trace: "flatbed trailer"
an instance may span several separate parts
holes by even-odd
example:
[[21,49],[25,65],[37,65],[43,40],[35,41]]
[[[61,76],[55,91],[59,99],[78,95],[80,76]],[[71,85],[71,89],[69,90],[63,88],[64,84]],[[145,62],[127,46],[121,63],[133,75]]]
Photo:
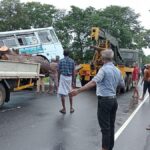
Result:
[[22,90],[27,88],[32,87],[35,85],[37,79],[39,78],[40,74],[40,64],[38,63],[27,63],[22,62],[6,61],[0,60],[0,107],[3,106],[4,103],[9,101],[10,99],[10,92]]

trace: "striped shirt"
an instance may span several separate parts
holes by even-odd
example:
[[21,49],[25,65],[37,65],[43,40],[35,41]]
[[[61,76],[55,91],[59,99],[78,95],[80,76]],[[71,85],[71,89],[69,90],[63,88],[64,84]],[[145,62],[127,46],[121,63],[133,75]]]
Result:
[[60,74],[64,75],[65,76],[71,76],[73,74],[75,67],[75,65],[74,60],[73,60],[67,56],[68,57],[64,57],[64,58],[60,60],[58,68]]

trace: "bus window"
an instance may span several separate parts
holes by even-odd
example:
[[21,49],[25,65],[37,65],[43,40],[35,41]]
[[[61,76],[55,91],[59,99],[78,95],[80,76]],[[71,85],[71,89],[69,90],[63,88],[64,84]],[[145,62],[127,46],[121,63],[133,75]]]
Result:
[[53,30],[50,30],[50,33],[55,44],[55,41],[57,44],[58,41],[56,36]]
[[47,31],[39,31],[38,33],[40,41],[42,42],[40,43],[47,43],[52,42],[52,38],[51,37],[48,33]]
[[2,40],[0,40],[0,46],[4,46],[4,44]]
[[38,42],[35,36],[30,36],[32,37],[25,37],[27,44],[28,45],[33,45],[38,44]]
[[27,45],[27,43],[25,39],[25,37],[17,37],[18,41],[20,45]]
[[7,38],[3,40],[5,45],[8,47],[16,47],[17,46],[16,39],[12,37],[8,38]]
[[19,36],[21,35],[17,36],[18,41],[20,45],[33,45],[38,44],[38,41],[35,35],[33,34],[26,34],[24,35],[23,35]]

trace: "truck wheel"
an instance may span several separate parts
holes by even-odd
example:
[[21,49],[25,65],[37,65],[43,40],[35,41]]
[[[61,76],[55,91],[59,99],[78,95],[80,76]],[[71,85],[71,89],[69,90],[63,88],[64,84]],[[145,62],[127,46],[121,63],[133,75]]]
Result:
[[0,107],[2,107],[5,101],[6,97],[6,90],[4,86],[0,83]]
[[88,82],[84,80],[84,76],[83,79],[82,77],[80,81],[82,86],[83,86]]

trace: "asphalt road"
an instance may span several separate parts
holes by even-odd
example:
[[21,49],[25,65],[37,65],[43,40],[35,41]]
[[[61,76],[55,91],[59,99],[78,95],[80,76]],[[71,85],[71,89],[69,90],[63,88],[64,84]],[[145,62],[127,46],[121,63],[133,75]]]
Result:
[[[150,102],[148,97],[145,102],[143,104],[140,108],[134,116],[132,120],[128,123],[128,125],[124,130],[117,140],[116,141],[115,145],[114,150],[120,150],[121,147],[121,150],[150,150],[150,131],[145,129],[147,128],[149,124],[150,126],[150,116],[149,118],[150,112]],[[133,115],[132,113],[131,117]]]
[[[100,128],[99,128],[96,114],[97,110],[97,99],[95,95],[95,91],[91,90],[81,94],[74,98],[74,104],[75,112],[72,114],[69,113],[69,104],[68,99],[66,100],[67,110],[67,114],[65,115],[60,114],[59,111],[61,108],[60,98],[55,95],[51,96],[47,94],[36,95],[34,91],[27,91],[15,93],[11,94],[11,101],[3,107],[0,111],[0,150],[99,150],[101,143],[101,137]],[[116,132],[119,128],[125,121],[136,107],[137,105],[131,98],[132,92],[129,92],[118,96],[119,109],[118,107],[116,122]]]

